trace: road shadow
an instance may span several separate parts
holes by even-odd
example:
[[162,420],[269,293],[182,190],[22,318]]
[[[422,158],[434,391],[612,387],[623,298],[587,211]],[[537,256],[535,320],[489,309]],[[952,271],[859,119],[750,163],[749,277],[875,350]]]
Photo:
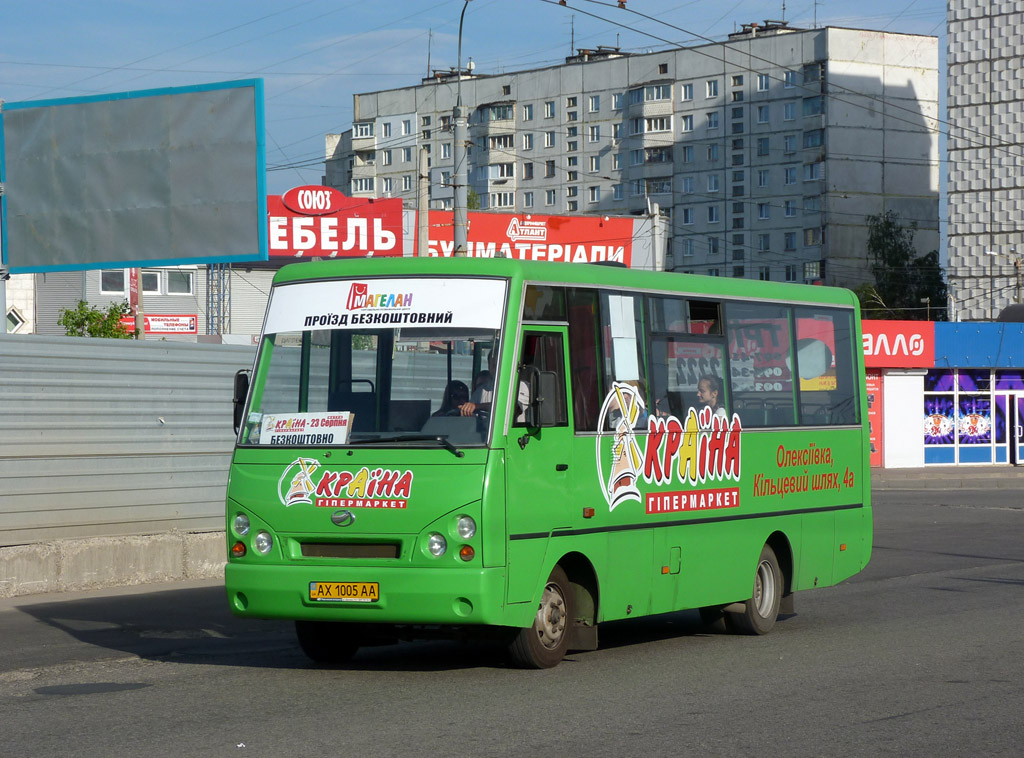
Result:
[[[392,645],[362,648],[351,662],[337,667],[321,667],[309,662],[297,645],[292,622],[239,618],[230,613],[223,587],[215,586],[28,603],[14,607],[46,627],[35,636],[53,635],[55,644],[67,644],[69,639],[93,649],[115,651],[141,658],[174,663],[284,669],[323,668],[358,671],[438,671],[478,668],[510,668],[504,649],[504,638],[401,641]],[[626,648],[669,639],[713,635],[701,622],[696,610],[603,623],[599,632],[601,649]],[[66,654],[76,658],[82,651],[75,653],[73,644]]]

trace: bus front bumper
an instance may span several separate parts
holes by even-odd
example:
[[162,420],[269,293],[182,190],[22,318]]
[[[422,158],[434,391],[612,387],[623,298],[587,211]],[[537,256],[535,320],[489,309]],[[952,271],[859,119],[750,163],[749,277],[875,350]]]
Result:
[[[472,625],[519,625],[506,618],[504,605],[505,573],[503,568],[410,569],[399,568],[230,563],[226,566],[225,581],[229,605],[235,616],[258,618],[354,622],[358,623]],[[325,582],[359,583],[370,582],[378,584],[379,598],[370,602],[310,600],[311,584]]]

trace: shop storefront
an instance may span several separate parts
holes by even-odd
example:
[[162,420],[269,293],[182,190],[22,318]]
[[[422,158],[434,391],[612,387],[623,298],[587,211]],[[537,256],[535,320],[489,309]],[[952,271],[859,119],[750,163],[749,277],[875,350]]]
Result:
[[1018,464],[1024,457],[1024,324],[863,321],[863,330],[872,443],[871,465],[891,468],[962,464]]

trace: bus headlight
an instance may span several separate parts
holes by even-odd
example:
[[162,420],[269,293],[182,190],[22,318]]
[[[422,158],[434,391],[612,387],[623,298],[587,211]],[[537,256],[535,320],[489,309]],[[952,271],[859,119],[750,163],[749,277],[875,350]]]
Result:
[[460,537],[465,540],[471,539],[475,535],[477,527],[473,518],[469,516],[462,516],[458,518],[457,525],[457,531]]
[[263,555],[267,555],[273,547],[273,539],[269,532],[261,531],[256,534],[254,541],[254,547],[256,551]]
[[250,530],[250,520],[244,513],[238,513],[233,520],[233,530],[240,536],[244,536],[248,534]]
[[427,545],[428,550],[433,556],[438,557],[444,555],[447,549],[447,543],[444,537],[441,534],[433,533],[428,536]]

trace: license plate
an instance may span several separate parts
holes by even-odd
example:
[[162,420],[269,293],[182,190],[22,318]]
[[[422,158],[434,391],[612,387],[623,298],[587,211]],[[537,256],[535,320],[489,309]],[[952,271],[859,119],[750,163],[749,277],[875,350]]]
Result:
[[309,600],[320,602],[348,602],[367,603],[379,601],[379,584],[375,582],[309,582]]

